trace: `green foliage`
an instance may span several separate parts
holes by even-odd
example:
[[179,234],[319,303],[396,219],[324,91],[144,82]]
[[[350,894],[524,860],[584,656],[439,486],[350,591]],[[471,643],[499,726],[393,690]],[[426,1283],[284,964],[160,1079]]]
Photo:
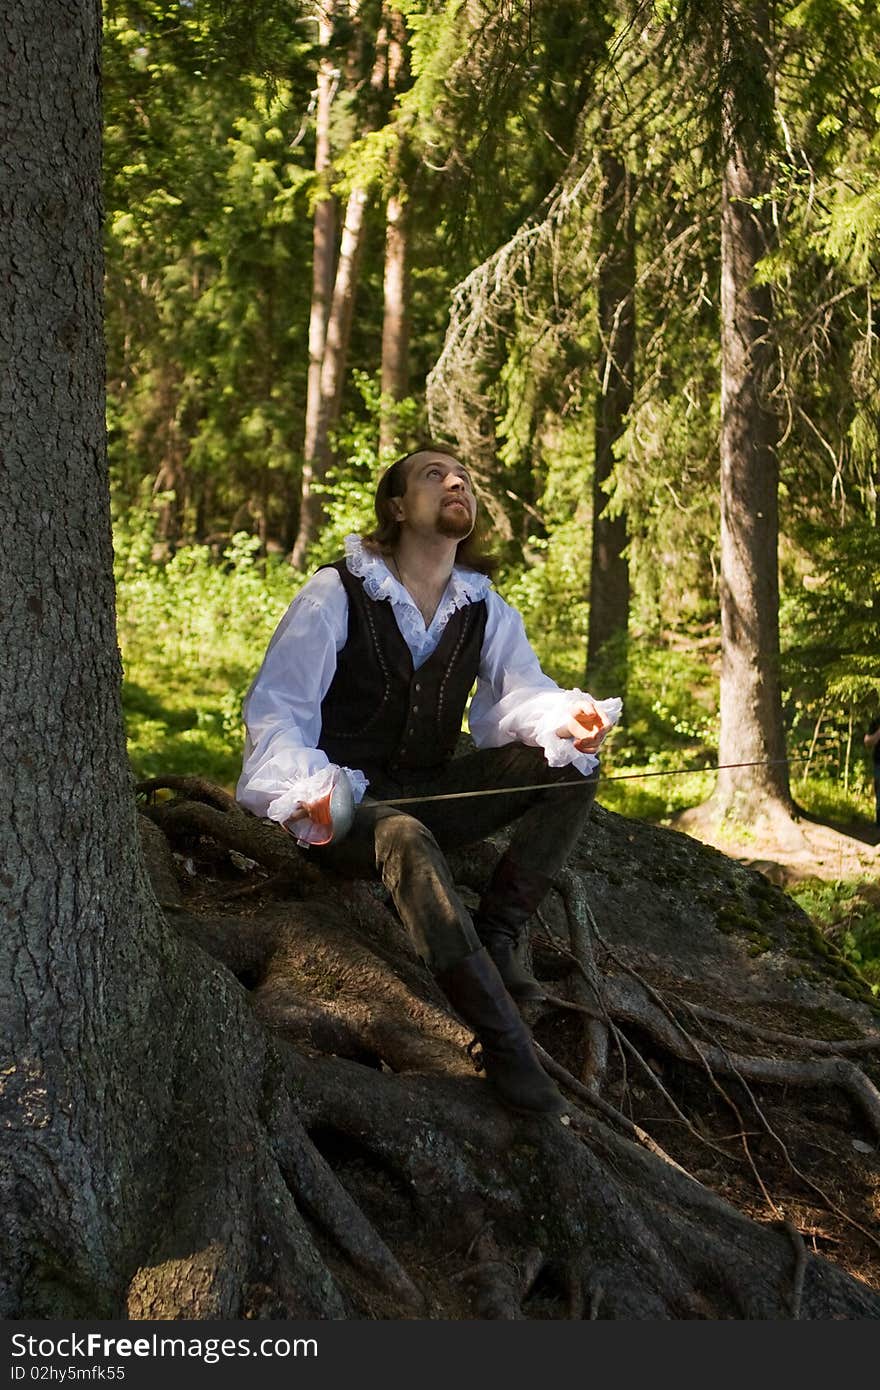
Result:
[[[701,802],[711,793],[714,779],[711,774],[695,771],[682,776],[669,777],[655,776],[656,769],[645,767],[619,773],[613,770],[617,763],[609,764],[607,757],[602,764],[613,767],[608,773],[608,780],[600,784],[598,799],[601,805],[622,815],[652,822],[665,822],[676,813]],[[651,774],[639,781],[641,773]]]
[[880,996],[880,896],[874,884],[839,880],[832,883],[819,880],[808,880],[788,891],[826,936],[871,984],[874,993]]
[[[781,622],[786,731],[790,755],[812,759],[793,787],[801,805],[836,820],[858,820],[871,808],[861,732],[880,699],[880,552],[877,504],[880,445],[880,353],[877,348],[880,25],[876,7],[843,0],[757,5],[748,0],[669,0],[661,5],[412,0],[404,5],[413,85],[392,97],[371,84],[381,6],[369,0],[335,25],[330,54],[341,75],[332,121],[337,193],[356,182],[373,188],[335,468],[321,485],[328,519],[309,556],[308,569],[339,555],[345,534],[371,527],[374,483],[388,460],[378,454],[384,196],[397,178],[404,144],[411,237],[412,395],[399,409],[402,443],[423,437],[422,385],[444,342],[452,286],[481,258],[520,233],[555,188],[568,198],[536,255],[519,259],[498,302],[488,281],[478,348],[469,337],[461,378],[497,457],[486,465],[486,502],[505,530],[501,592],[522,611],[544,667],[562,683],[591,686],[583,670],[590,597],[591,501],[601,225],[601,152],[612,149],[633,176],[637,250],[635,397],[610,481],[611,511],[627,515],[632,590],[627,711],[604,760],[608,774],[698,769],[716,757],[718,680],[719,154],[732,135],[759,143],[769,184],[756,206],[772,238],[758,277],[771,288],[781,471]],[[278,0],[237,7],[222,0],[110,0],[105,7],[108,413],[129,730],[139,772],[197,770],[231,786],[239,768],[241,699],[296,582],[285,565],[262,560],[255,537],[289,546],[295,531],[304,418],[315,179],[311,96],[318,57],[314,11]],[[662,818],[707,794],[711,774],[604,783],[602,800],[629,813]],[[758,19],[770,13],[768,69]]]
[[240,771],[243,731],[240,707],[270,638],[294,592],[294,579],[286,564],[257,560],[258,541],[246,534],[236,534],[218,562],[207,546],[182,547],[166,565],[155,565],[149,558],[156,533],[149,514],[137,523],[120,524],[115,531],[119,634],[124,670],[123,703],[133,767],[139,778],[168,773],[199,773],[231,789]]
[[[307,573],[321,565],[337,559],[342,555],[344,538],[351,533],[363,533],[372,529],[376,521],[373,503],[377,483],[383,471],[402,453],[417,443],[424,412],[412,397],[393,404],[382,397],[379,381],[365,372],[354,371],[354,381],[360,400],[360,410],[348,412],[334,438],[334,447],[339,462],[314,489],[320,495],[326,514],[326,520],[314,545],[310,548],[305,568]],[[402,441],[400,449],[379,450],[379,417],[385,409],[391,411],[396,421],[396,435]]]
[[504,597],[522,613],[526,626],[546,670],[563,685],[583,687],[588,610],[583,583],[583,522],[576,519],[556,528],[551,539],[530,538],[531,564],[519,571],[509,570],[500,576],[498,586]]
[[783,668],[792,734],[790,751],[799,756],[812,756],[812,768],[827,775],[833,768],[841,782],[866,791],[869,772],[861,741],[869,719],[880,711],[880,676],[877,654],[880,649],[880,607],[878,603],[878,577],[880,573],[880,531],[870,518],[853,516],[845,527],[823,528],[814,523],[802,523],[795,532],[800,548],[791,563],[799,562],[784,592],[780,624],[787,637]]
[[[284,524],[279,510],[267,517],[274,476],[292,471],[297,460],[291,402],[302,396],[305,368],[288,350],[292,326],[308,309],[308,287],[293,271],[310,242],[304,214],[310,177],[307,152],[294,146],[300,122],[291,81],[276,84],[274,94],[233,64],[200,64],[200,45],[211,47],[214,38],[194,12],[183,19],[187,41],[169,30],[165,6],[137,7],[134,15],[119,4],[107,18],[105,34],[106,128],[108,411],[110,462],[117,488],[133,501],[143,477],[154,477],[166,497],[163,540],[221,531],[243,503],[268,532]],[[287,45],[292,72],[303,50]]]

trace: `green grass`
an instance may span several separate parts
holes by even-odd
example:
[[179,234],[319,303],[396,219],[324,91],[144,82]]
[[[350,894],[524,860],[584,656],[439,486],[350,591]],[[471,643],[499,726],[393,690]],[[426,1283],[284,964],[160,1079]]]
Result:
[[295,591],[298,578],[279,562],[265,569],[255,558],[256,541],[247,536],[235,537],[221,567],[203,546],[181,551],[165,566],[151,565],[138,546],[123,537],[117,542],[117,578],[119,633],[124,669],[123,702],[130,758],[135,775],[141,778],[170,774],[199,774],[231,790],[240,772],[243,741],[241,706],[245,693],[258,668],[271,635]]
[[599,803],[608,809],[632,818],[661,823],[680,811],[695,805],[705,799],[712,790],[714,774],[697,771],[671,776],[659,769],[643,766],[608,771],[607,779],[601,780],[597,796]]
[[834,823],[847,825],[863,821],[868,825],[873,824],[875,807],[873,789],[859,764],[847,790],[840,779],[821,774],[811,774],[807,780],[792,778],[792,794],[796,803],[811,814]]
[[226,664],[214,673],[200,673],[194,679],[182,680],[175,667],[148,667],[134,658],[126,661],[126,677],[123,688],[123,710],[126,723],[131,764],[138,778],[150,778],[171,773],[201,775],[231,791],[240,771],[243,732],[240,716],[241,702],[251,676]]

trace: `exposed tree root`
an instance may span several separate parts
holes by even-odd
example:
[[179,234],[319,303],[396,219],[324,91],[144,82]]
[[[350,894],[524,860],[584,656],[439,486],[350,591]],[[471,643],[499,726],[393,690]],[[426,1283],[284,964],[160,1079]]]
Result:
[[291,1191],[334,1240],[343,1254],[349,1258],[354,1266],[404,1307],[417,1312],[423,1309],[423,1298],[358,1206],[310,1141],[294,1111],[289,1096],[283,1096],[281,1102],[283,1113],[276,1110],[272,1117],[273,1146],[282,1175]]
[[760,1041],[779,1044],[800,1050],[835,1056],[864,1055],[873,1052],[880,1052],[880,1034],[856,1039],[843,1039],[829,1040],[797,1035],[759,1026],[744,1019],[697,1004],[681,1001],[687,1012],[697,1019],[712,1022]]
[[474,1313],[476,1317],[489,1320],[517,1320],[523,1317],[522,1305],[545,1262],[543,1250],[531,1246],[512,1259],[501,1250],[490,1227],[480,1235],[472,1246],[472,1253],[477,1262],[464,1270],[457,1278],[472,1291]]
[[585,1055],[581,1078],[589,1091],[598,1094],[601,1089],[607,1068],[610,1019],[604,1007],[601,980],[593,953],[589,930],[583,913],[576,910],[572,900],[578,889],[573,875],[563,875],[563,899],[567,907],[572,955],[579,968],[571,987],[575,1000],[585,1005],[592,1001],[598,1004],[604,1018],[586,1013],[584,1023]]
[[280,826],[253,817],[238,807],[220,809],[216,806],[197,801],[169,801],[140,807],[142,814],[154,822],[172,841],[177,837],[211,837],[220,844],[263,864],[272,871],[288,875],[292,883],[318,884],[321,880],[320,872],[306,861],[297,849],[295,842]]
[[[306,1062],[289,1054],[288,1064],[302,1100],[308,1130],[327,1125],[369,1150],[372,1164],[395,1171],[400,1190],[410,1192],[411,1217],[427,1223],[433,1245],[447,1243],[459,1228],[450,1218],[458,1210],[480,1208],[500,1247],[519,1253],[529,1244],[544,1252],[545,1264],[575,1261],[585,1287],[603,1286],[602,1317],[788,1317],[791,1303],[791,1241],[785,1233],[754,1225],[705,1188],[585,1116],[578,1133],[547,1120],[516,1120],[495,1104],[483,1083],[449,1083],[437,1078],[392,1078],[328,1059]],[[809,1256],[803,1298],[806,1316],[828,1316],[852,1295],[865,1317],[880,1314],[880,1298],[821,1261]]]
[[180,798],[208,805],[237,817],[245,814],[233,796],[215,784],[206,779],[194,776],[169,775],[159,778],[148,779],[138,783],[136,789],[137,795],[145,795],[151,798],[151,804],[155,804],[155,792],[163,790],[170,790],[180,794]]
[[[466,1062],[466,1036],[379,890],[300,874],[290,864],[301,857],[286,835],[230,808],[187,780],[178,789],[200,800],[146,807],[143,834],[156,891],[177,934],[221,962],[241,983],[232,1019],[212,987],[200,994],[206,1049],[224,1030],[248,1045],[249,1091],[235,1113],[220,1105],[205,1113],[198,1056],[177,1086],[180,1142],[175,1204],[162,1214],[154,1248],[132,1276],[127,1306],[137,1316],[428,1316],[624,1318],[756,1318],[880,1316],[879,1295],[808,1252],[793,1225],[759,1226],[738,1213],[687,1170],[653,1135],[600,1095],[611,1064],[607,1042],[636,1064],[688,1131],[729,1163],[732,1154],[685,1114],[625,1029],[634,1027],[658,1049],[713,1078],[842,1089],[874,1126],[880,1126],[880,1097],[870,1077],[829,1043],[810,1059],[744,1056],[694,1036],[657,989],[616,956],[594,927],[581,876],[569,871],[559,883],[570,933],[571,998],[550,995],[536,1025],[546,1030],[573,1014],[587,1022],[565,1061],[539,1050],[548,1070],[585,1109],[572,1111],[571,1124],[510,1114]],[[254,915],[190,912],[184,907],[165,833],[189,852],[203,835],[297,881],[298,900],[268,905]],[[478,849],[466,859],[467,882],[478,892],[495,857]],[[679,1004],[698,1022],[734,1027],[739,1020],[719,1009]],[[805,1045],[809,1042],[783,1032],[761,1041]],[[587,1049],[586,1083],[576,1076]]]
[[719,1047],[698,1042],[680,1025],[669,1019],[633,982],[620,977],[606,976],[604,985],[605,997],[609,1011],[616,1020],[637,1025],[645,1030],[659,1046],[680,1060],[694,1062],[710,1069],[716,1075],[756,1082],[838,1089],[846,1094],[861,1111],[876,1135],[880,1138],[880,1092],[860,1068],[845,1058],[818,1058],[798,1061],[742,1055]]
[[691,1177],[642,1127],[637,1125],[596,1094],[595,1089],[580,1082],[540,1046],[536,1045],[538,1055],[547,1072],[566,1089],[589,1105],[624,1134],[641,1144],[651,1153],[686,1176]]

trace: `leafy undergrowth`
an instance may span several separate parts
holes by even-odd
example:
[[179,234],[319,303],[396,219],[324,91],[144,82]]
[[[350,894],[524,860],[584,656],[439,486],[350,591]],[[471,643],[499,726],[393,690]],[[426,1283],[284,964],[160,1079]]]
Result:
[[241,765],[243,699],[271,635],[297,588],[297,579],[283,562],[263,562],[257,557],[258,541],[242,533],[234,538],[218,565],[208,546],[183,548],[165,565],[152,564],[139,537],[117,536],[117,581],[120,641],[124,666],[123,705],[133,769],[138,778],[166,773],[206,775],[222,787],[233,788]]
[[791,887],[790,893],[828,939],[856,966],[875,988],[880,989],[880,888],[876,881],[836,881],[829,883],[816,878]]

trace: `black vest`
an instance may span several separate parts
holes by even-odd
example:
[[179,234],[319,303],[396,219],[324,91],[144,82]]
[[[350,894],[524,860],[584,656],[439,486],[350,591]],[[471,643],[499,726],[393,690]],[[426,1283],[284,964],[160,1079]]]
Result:
[[438,646],[424,664],[415,672],[410,651],[399,629],[389,601],[370,599],[361,580],[350,573],[344,560],[334,564],[348,597],[348,629],[346,643],[338,655],[336,673],[321,706],[322,730],[318,745],[334,763],[360,769],[372,780],[387,774],[396,779],[419,773],[439,772],[454,754],[467,697],[477,677],[487,615],[485,599],[457,609],[445,627]]

